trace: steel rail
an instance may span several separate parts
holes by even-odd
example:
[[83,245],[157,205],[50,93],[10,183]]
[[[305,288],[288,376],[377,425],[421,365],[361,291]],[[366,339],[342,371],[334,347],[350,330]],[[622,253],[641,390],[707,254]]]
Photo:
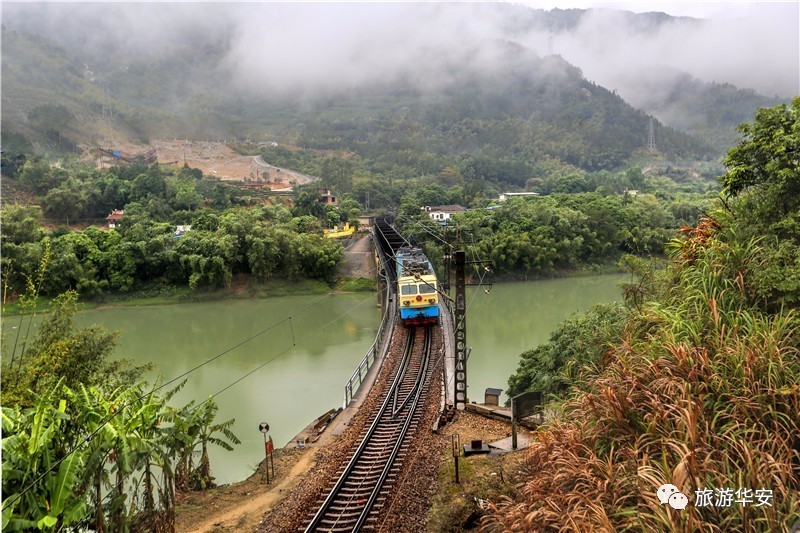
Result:
[[[396,421],[397,412],[391,408],[395,406],[402,387],[408,385],[406,379],[409,360],[413,358],[417,329],[410,330],[402,361],[385,397],[362,441],[337,481],[307,526],[306,532],[325,530],[321,523],[333,520],[332,530],[343,531],[349,526],[342,524],[342,528],[336,528],[336,524],[344,517],[346,509],[338,512],[332,511],[333,505],[342,500],[343,487],[349,482],[360,481],[357,486],[361,487],[374,472],[374,467],[384,463],[376,481],[368,481],[373,485],[368,498],[360,498],[359,503],[361,510],[355,523],[349,531],[359,531],[367,520],[395,463],[410,427],[415,417],[415,411],[424,391],[424,383],[427,377],[432,341],[432,330],[429,325],[424,332],[422,358],[412,387],[402,405],[410,404],[404,420]],[[379,459],[369,459],[365,453],[380,429],[388,423],[398,423],[395,427],[389,426],[388,443],[394,443],[387,458],[383,452]],[[366,462],[366,473],[356,473],[357,467],[364,468]],[[349,503],[357,496],[351,495]],[[382,434],[378,439],[388,437]]]
[[431,339],[432,335],[430,326],[426,326],[423,353],[423,361],[421,362],[419,372],[415,381],[414,390],[409,393],[409,398],[413,396],[413,402],[409,407],[405,422],[389,457],[368,501],[366,503],[356,524],[353,529],[354,532],[360,531],[366,521],[379,494],[399,453],[401,447],[404,443],[407,434],[422,393],[422,385],[426,378],[430,353]]

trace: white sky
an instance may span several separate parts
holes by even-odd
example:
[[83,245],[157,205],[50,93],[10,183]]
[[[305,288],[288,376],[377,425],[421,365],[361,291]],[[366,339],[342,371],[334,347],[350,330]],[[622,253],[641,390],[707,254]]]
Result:
[[[496,64],[491,47],[475,47],[480,43],[489,43],[508,38],[508,14],[515,10],[493,9],[506,2],[539,9],[600,8],[583,16],[573,28],[552,32],[542,31],[535,26],[515,28],[512,39],[543,56],[551,51],[580,68],[588,79],[618,92],[636,106],[656,90],[671,91],[671,87],[663,82],[670,72],[684,73],[706,82],[732,83],[741,88],[751,88],[767,96],[791,97],[800,94],[800,0],[759,2],[720,1],[714,2],[660,1],[616,2],[581,0],[545,0],[477,2],[290,2],[154,2],[19,3],[2,1],[3,19],[14,21],[23,29],[38,26],[45,35],[51,33],[100,54],[129,49],[154,55],[197,35],[212,37],[229,31],[232,36],[225,64],[237,84],[260,92],[267,88],[290,90],[353,86],[365,81],[387,80],[397,73],[412,74],[420,81],[438,80],[447,67],[465,60],[486,70]],[[631,26],[618,9],[635,12],[659,11],[675,16],[689,16],[705,20],[700,24],[678,20],[655,26],[646,32]]]
[[514,2],[541,9],[598,8],[620,9],[638,13],[655,11],[677,16],[689,16],[699,18],[713,18],[718,19],[748,17],[763,11],[798,4],[797,0],[771,1],[720,1],[712,2],[678,1],[666,2],[662,1],[642,0],[635,2],[603,2],[584,0],[568,0],[566,1],[536,1]]

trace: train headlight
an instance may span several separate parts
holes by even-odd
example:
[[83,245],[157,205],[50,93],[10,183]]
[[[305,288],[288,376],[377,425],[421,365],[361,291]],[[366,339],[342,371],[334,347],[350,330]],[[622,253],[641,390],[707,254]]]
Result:
[[428,298],[428,302],[432,304],[436,301],[435,300],[434,298],[430,298],[429,300]]
[[403,305],[408,306],[410,305],[410,301],[407,300],[403,302]]

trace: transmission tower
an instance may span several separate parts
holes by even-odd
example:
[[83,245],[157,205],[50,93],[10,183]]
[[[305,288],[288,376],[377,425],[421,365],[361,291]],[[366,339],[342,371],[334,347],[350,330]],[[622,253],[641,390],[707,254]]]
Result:
[[654,127],[654,122],[651,116],[649,120],[648,135],[647,146],[650,153],[654,153],[657,151],[655,142]]

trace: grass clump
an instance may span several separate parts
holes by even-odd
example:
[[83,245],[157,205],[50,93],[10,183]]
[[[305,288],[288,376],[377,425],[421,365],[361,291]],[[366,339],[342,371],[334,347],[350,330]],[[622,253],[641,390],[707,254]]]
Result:
[[[761,249],[759,239],[742,240],[729,225],[707,218],[673,244],[673,259],[662,281],[648,288],[649,300],[639,302],[615,346],[606,354],[604,370],[579,383],[564,406],[563,416],[541,428],[527,456],[527,480],[516,498],[496,501],[484,526],[514,531],[548,530],[723,531],[785,531],[800,513],[800,344],[798,315],[794,310],[767,311],[752,298]],[[770,505],[695,506],[696,490],[723,489],[771,490]],[[659,503],[655,490],[664,483],[675,484],[689,499],[690,505],[681,512]]]
[[376,281],[372,279],[362,278],[345,278],[338,281],[335,286],[334,290],[345,292],[362,292],[375,291],[377,287]]

